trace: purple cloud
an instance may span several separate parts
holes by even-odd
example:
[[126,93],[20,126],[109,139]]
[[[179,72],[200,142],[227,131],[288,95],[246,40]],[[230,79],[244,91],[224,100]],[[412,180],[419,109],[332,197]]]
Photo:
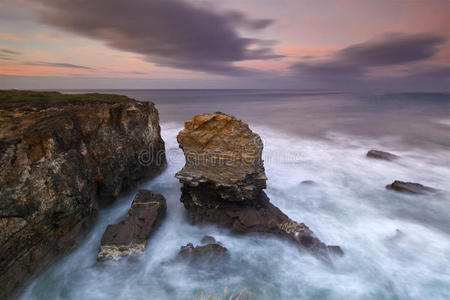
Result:
[[353,45],[343,49],[336,55],[341,59],[354,62],[366,66],[383,66],[401,64],[424,60],[432,57],[438,52],[438,46],[445,42],[445,38],[435,34],[426,33],[418,34],[412,34],[390,33],[378,39],[370,40],[363,43]]
[[40,12],[42,22],[80,35],[102,41],[112,48],[144,55],[148,61],[164,66],[227,75],[237,75],[248,74],[249,70],[232,65],[235,62],[252,59],[267,59],[281,57],[273,53],[270,47],[264,46],[264,41],[256,39],[241,37],[237,30],[241,28],[255,30],[260,30],[270,25],[272,21],[268,19],[252,19],[239,12],[232,12],[222,13],[179,0],[142,0],[138,1],[118,0],[101,1],[97,0],[84,1],[70,0],[35,0],[33,4],[40,3],[34,7]]
[[445,42],[445,38],[431,33],[413,34],[408,34],[397,33],[393,34],[386,34],[380,38],[349,46],[334,53],[329,59],[306,62],[301,62],[293,64],[291,68],[295,73],[317,78],[322,78],[326,79],[335,78],[339,80],[352,78],[355,79],[360,79],[369,71],[373,68],[398,65],[405,65],[426,60],[434,56],[438,51],[440,46]]
[[92,69],[92,68],[84,66],[67,63],[53,62],[26,62],[23,64],[33,66],[44,66],[61,67],[65,68],[84,69]]

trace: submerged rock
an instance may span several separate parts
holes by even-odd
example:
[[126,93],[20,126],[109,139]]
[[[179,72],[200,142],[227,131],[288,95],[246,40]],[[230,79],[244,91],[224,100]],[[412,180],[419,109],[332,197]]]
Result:
[[147,190],[139,190],[124,220],[117,224],[108,225],[101,240],[101,244],[98,256],[98,261],[103,261],[111,259],[116,259],[122,256],[138,253],[144,250],[146,245],[146,241],[154,229],[166,214],[166,200],[161,194],[157,194]]
[[182,170],[175,175],[183,183],[181,201],[187,209],[190,221],[194,224],[206,222],[211,222],[228,227],[239,233],[256,232],[270,233],[290,239],[303,249],[307,249],[317,255],[328,259],[328,249],[325,244],[321,242],[305,224],[295,222],[273,205],[263,190],[266,186],[266,177],[261,156],[263,148],[260,136],[250,130],[247,124],[227,114],[218,112],[214,113],[197,115],[185,123],[185,128],[179,133],[177,140],[185,155],[186,163]]
[[432,193],[437,192],[437,190],[433,188],[417,183],[410,182],[406,182],[395,180],[392,184],[386,185],[386,189],[412,194],[421,194]]
[[405,238],[406,234],[402,231],[398,229],[396,229],[395,234],[387,238],[387,241],[392,242],[397,242]]
[[161,138],[158,113],[153,103],[136,101],[124,96],[95,94],[69,95],[51,92],[0,91],[0,200],[0,281],[2,285],[0,299],[7,298],[33,275],[56,257],[74,246],[82,233],[86,231],[97,215],[98,202],[113,199],[123,190],[139,180],[153,175],[161,171],[165,165],[164,143]]
[[206,236],[203,237],[200,242],[203,245],[212,244],[216,243],[216,239],[214,237],[206,235]]
[[399,158],[400,157],[391,153],[377,150],[369,150],[366,156],[370,158],[385,160],[390,161],[394,160]]
[[230,258],[227,248],[223,247],[220,243],[215,242],[214,237],[214,242],[210,242],[205,245],[200,246],[198,245],[194,247],[192,243],[188,243],[186,246],[182,246],[178,254],[178,258],[191,264],[194,264],[208,266],[213,266],[210,264],[215,264],[220,262],[224,262]]
[[318,184],[314,181],[312,180],[304,180],[303,182],[302,180],[300,184],[310,186],[314,186]]
[[329,245],[331,246],[327,246],[328,249],[330,253],[338,256],[343,257],[344,255],[344,253],[342,249],[338,246],[334,245]]

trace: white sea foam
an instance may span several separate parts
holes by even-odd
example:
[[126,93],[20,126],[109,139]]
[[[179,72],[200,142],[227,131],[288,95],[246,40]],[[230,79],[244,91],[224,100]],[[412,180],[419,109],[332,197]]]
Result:
[[[450,299],[450,233],[448,184],[450,177],[448,153],[430,153],[417,149],[398,151],[392,138],[373,140],[331,132],[325,140],[313,140],[285,134],[267,127],[251,126],[263,138],[266,173],[269,178],[267,192],[272,201],[294,220],[306,223],[324,243],[340,245],[346,253],[345,257],[335,260],[335,269],[330,268],[309,255],[303,254],[292,244],[272,237],[236,235],[230,234],[228,230],[210,226],[199,227],[188,225],[184,209],[180,201],[180,185],[173,175],[184,165],[184,159],[175,137],[183,124],[170,123],[162,125],[169,163],[167,170],[155,179],[140,186],[163,194],[168,199],[168,214],[162,225],[149,240],[145,253],[116,262],[96,263],[96,256],[102,234],[107,224],[119,221],[129,208],[134,193],[123,196],[111,207],[101,211],[98,222],[81,245],[76,250],[35,280],[22,295],[22,299],[194,299],[202,293],[206,295],[223,296],[225,287],[228,292],[249,291],[258,299]],[[193,269],[173,261],[180,247],[190,242],[197,243],[204,234],[213,235],[229,249],[232,259],[229,266],[216,272]],[[437,196],[416,196],[400,194],[386,190],[384,186],[396,179],[420,182],[445,191]],[[393,146],[381,148],[401,156],[400,160],[391,163],[365,158],[367,150],[387,144]],[[302,180],[314,180],[317,185],[301,185]]]

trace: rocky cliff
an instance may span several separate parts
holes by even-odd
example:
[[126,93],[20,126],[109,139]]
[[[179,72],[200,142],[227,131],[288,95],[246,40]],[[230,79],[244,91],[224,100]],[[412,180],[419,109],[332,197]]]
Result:
[[123,96],[98,94],[68,95],[52,92],[0,91],[0,197],[0,265],[1,299],[8,297],[28,279],[51,260],[76,244],[77,240],[95,218],[99,201],[109,201],[118,196],[120,192],[139,180],[157,174],[166,164],[163,141],[160,136],[159,117],[153,103],[136,101]]
[[223,113],[200,114],[186,122],[183,130],[179,133],[177,138],[180,146],[184,151],[186,163],[182,170],[175,175],[183,183],[181,201],[187,210],[192,223],[212,222],[222,226],[228,227],[237,232],[245,233],[250,232],[260,232],[274,234],[292,240],[302,249],[307,250],[317,256],[329,261],[329,252],[336,252],[337,247],[328,247],[318,239],[306,225],[292,220],[272,204],[263,190],[266,186],[266,177],[261,156],[263,148],[260,136],[250,130],[247,124],[229,115]]

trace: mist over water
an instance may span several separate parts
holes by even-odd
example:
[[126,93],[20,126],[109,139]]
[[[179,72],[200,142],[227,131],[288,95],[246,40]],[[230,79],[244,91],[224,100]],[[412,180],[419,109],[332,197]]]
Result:
[[[167,218],[149,240],[144,254],[99,264],[96,260],[101,237],[107,225],[121,220],[128,210],[136,190],[122,196],[112,205],[100,211],[98,222],[77,248],[32,282],[20,299],[195,299],[203,295],[221,297],[244,290],[250,292],[254,299],[450,299],[450,132],[450,95],[414,94],[372,96],[331,93],[288,91],[238,91],[113,91],[142,100],[154,101],[159,111],[169,164],[167,169],[156,178],[139,186],[163,194],[168,201]],[[175,138],[186,120],[196,114],[214,111],[230,113],[249,123],[251,129],[260,135],[264,144],[263,154],[268,182],[267,193],[273,203],[295,221],[304,222],[325,244],[342,246],[345,256],[334,261],[334,268],[329,267],[307,254],[301,252],[291,243],[267,236],[235,235],[225,229],[214,226],[192,226],[188,224],[184,208],[180,201],[180,185],[173,175],[184,166],[184,158]],[[231,256],[231,264],[207,270],[193,268],[174,260],[181,246],[191,242],[196,245],[205,234],[212,235],[227,247]],[[438,195],[407,195],[386,190],[384,186],[397,179],[421,183],[442,190]],[[369,149],[386,150],[402,157],[392,163],[364,157]],[[305,180],[314,180],[314,185],[300,184]]]

